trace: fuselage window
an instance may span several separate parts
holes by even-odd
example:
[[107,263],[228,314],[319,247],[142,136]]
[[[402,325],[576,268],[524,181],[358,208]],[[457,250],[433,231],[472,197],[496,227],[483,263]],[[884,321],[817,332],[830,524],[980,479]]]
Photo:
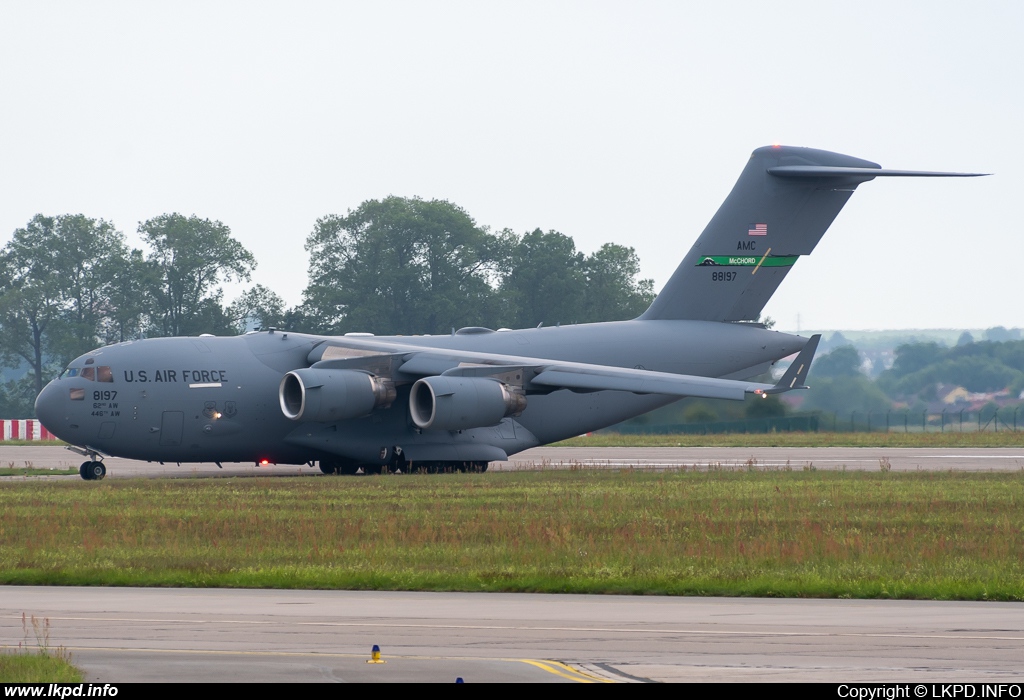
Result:
[[97,382],[104,382],[113,383],[113,377],[111,369],[109,366],[97,366]]
[[85,389],[81,388],[70,388],[70,400],[74,401],[79,400],[84,400],[85,396]]
[[95,381],[95,367],[86,367],[81,370],[80,376],[84,379],[91,381]]

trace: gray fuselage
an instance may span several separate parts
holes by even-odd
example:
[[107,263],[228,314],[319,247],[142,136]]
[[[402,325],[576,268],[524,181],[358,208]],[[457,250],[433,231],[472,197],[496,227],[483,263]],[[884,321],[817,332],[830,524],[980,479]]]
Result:
[[493,426],[457,431],[420,431],[409,418],[409,382],[398,382],[396,401],[363,417],[332,423],[297,423],[282,414],[278,392],[285,373],[310,366],[309,354],[320,345],[364,342],[566,361],[711,377],[743,378],[764,371],[771,363],[801,349],[804,338],[763,329],[758,325],[701,321],[631,321],[451,335],[356,338],[315,336],[280,331],[255,333],[234,337],[158,338],[127,342],[101,348],[75,359],[61,377],[47,384],[37,401],[37,414],[50,431],[67,442],[109,455],[154,461],[302,463],[333,456],[365,462],[378,462],[384,448],[454,449],[493,446],[495,458],[611,425],[674,401],[677,397],[616,391],[573,392],[565,389],[528,395],[526,410]]

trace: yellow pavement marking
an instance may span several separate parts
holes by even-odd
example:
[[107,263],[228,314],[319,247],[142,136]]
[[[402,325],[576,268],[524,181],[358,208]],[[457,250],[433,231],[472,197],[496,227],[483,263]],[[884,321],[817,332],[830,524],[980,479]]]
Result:
[[614,682],[609,679],[604,679],[584,673],[565,664],[555,661],[544,661],[528,659],[518,659],[522,662],[536,667],[560,677],[582,683],[593,683],[597,682],[606,683]]

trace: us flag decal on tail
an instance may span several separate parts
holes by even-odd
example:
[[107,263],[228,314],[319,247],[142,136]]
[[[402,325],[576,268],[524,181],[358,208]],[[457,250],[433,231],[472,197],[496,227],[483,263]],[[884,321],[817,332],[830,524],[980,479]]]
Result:
[[767,236],[768,234],[767,223],[755,223],[749,225],[748,232],[748,236]]

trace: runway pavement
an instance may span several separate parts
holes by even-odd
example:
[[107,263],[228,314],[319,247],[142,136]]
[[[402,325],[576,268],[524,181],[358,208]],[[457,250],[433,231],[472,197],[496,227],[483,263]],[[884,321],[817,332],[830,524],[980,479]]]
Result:
[[[67,646],[91,682],[166,681],[366,681],[505,682],[636,681],[1021,682],[1024,653],[1024,606],[1015,603],[695,598],[515,594],[27,587],[0,587],[0,644],[15,645],[26,638],[21,623],[22,612],[49,620],[51,644]],[[366,664],[373,643],[380,646],[385,665]]]
[[656,448],[606,447],[540,447],[515,455],[509,462],[495,463],[491,467],[503,469],[593,467],[619,468],[628,467],[655,469],[664,468],[695,467],[701,469],[720,467],[726,468],[799,469],[813,467],[823,469],[878,470],[883,462],[895,471],[934,470],[954,469],[967,471],[1024,470],[1024,444],[1018,448],[984,448],[958,449],[940,448],[796,447],[678,447]]
[[[641,468],[645,469],[690,468],[719,468],[802,469],[812,467],[822,469],[877,470],[884,462],[894,471],[939,470],[984,471],[1024,470],[1024,446],[1009,448],[878,448],[856,447],[795,448],[781,447],[723,448],[718,447],[640,448],[612,447],[539,447],[513,456],[509,461],[492,463],[490,468],[496,470],[592,468]],[[212,464],[161,464],[107,457],[108,478],[131,477],[277,475],[319,474],[319,470],[305,466],[258,466],[251,464],[225,464],[222,470]],[[0,467],[30,465],[42,468],[77,468],[84,458],[61,447],[41,446],[5,446],[0,442]]]

